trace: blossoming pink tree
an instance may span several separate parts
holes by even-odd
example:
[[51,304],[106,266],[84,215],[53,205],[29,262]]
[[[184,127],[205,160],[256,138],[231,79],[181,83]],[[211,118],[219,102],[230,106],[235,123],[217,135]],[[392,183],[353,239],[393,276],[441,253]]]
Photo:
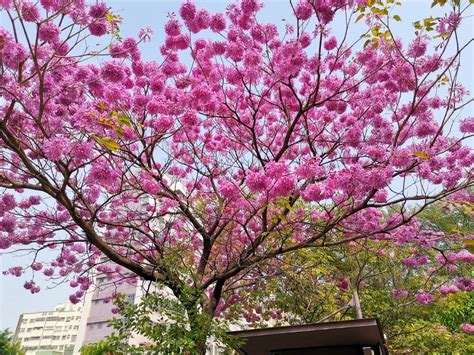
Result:
[[[225,308],[225,300],[254,277],[272,275],[272,265],[291,252],[305,248],[326,248],[364,238],[417,244],[428,249],[439,235],[420,231],[415,216],[432,203],[450,196],[468,199],[466,189],[472,185],[473,152],[464,142],[474,132],[474,120],[461,115],[470,100],[459,80],[460,56],[470,43],[462,43],[457,32],[468,4],[456,2],[445,16],[419,23],[411,42],[404,44],[392,30],[391,23],[401,19],[390,10],[392,1],[376,3],[359,0],[290,1],[288,22],[284,30],[259,18],[260,1],[246,0],[228,5],[226,14],[197,9],[192,2],[183,2],[177,15],[171,15],[164,29],[166,35],[157,61],[142,61],[138,44],[149,36],[142,30],[138,39],[118,37],[119,19],[102,3],[86,5],[84,0],[1,0],[0,7],[11,23],[0,29],[1,99],[0,140],[0,248],[10,250],[33,250],[35,256],[32,265],[12,268],[6,272],[20,277],[29,268],[50,278],[70,278],[72,286],[81,288],[70,297],[74,302],[81,298],[91,283],[87,272],[105,256],[119,266],[115,269],[105,266],[101,270],[117,277],[124,267],[140,278],[168,286],[187,309],[192,327],[194,314],[202,312],[212,317]],[[110,44],[100,52],[89,49],[90,41],[100,36],[110,37]],[[343,18],[346,26],[342,36],[333,35],[334,18]],[[52,260],[41,260],[44,249],[58,255]],[[24,285],[33,293],[40,291],[32,279]],[[352,40],[351,31],[362,29],[362,36]]]

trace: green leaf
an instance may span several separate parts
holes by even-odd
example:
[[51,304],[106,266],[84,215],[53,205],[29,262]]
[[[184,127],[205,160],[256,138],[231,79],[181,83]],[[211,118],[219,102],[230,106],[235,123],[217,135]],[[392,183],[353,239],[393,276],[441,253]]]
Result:
[[121,136],[122,138],[123,132],[124,134],[124,129],[120,126],[113,126],[113,128],[120,138]]
[[399,22],[403,21],[402,20],[400,16],[399,15],[395,15],[394,14],[393,19]]
[[106,110],[107,109],[107,105],[103,102],[99,102],[97,105],[98,108],[102,110]]
[[431,158],[431,156],[425,152],[419,151],[420,152],[415,152],[414,151],[413,156],[423,159],[421,160],[426,160]]
[[120,125],[124,125],[128,127],[131,127],[131,122],[130,118],[126,115],[122,113],[117,115],[117,123]]
[[96,141],[100,144],[104,146],[106,148],[111,151],[115,151],[119,149],[120,147],[119,143],[116,142],[116,141],[109,137],[103,137],[105,138],[99,137],[95,137]]
[[357,16],[355,23],[356,21],[356,23],[362,19],[365,15],[366,14],[363,13],[359,14],[358,18]]
[[474,253],[474,240],[472,239],[465,239],[464,242],[465,248],[472,253]]

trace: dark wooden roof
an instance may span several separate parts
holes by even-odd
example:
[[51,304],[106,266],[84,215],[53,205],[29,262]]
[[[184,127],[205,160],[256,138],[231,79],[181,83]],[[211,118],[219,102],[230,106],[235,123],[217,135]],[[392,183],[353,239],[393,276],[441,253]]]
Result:
[[[244,344],[241,347],[241,354],[256,355],[262,355],[271,354],[276,351],[282,351],[282,354],[291,349],[303,349],[312,348],[310,352],[306,351],[300,353],[308,354],[329,353],[322,348],[344,346],[353,346],[361,350],[365,347],[371,347],[375,354],[385,354],[383,347],[384,340],[382,330],[377,319],[362,319],[360,320],[354,320],[279,327],[238,331],[229,333],[244,340]],[[321,348],[319,353],[315,348]],[[336,348],[333,349],[335,354]]]

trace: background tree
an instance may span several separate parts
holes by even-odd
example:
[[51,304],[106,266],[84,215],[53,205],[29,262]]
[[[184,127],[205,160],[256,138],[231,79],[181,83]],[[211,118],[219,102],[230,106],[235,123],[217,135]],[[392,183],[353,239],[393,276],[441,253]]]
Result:
[[472,338],[474,319],[474,301],[471,284],[464,285],[472,275],[471,265],[474,255],[464,249],[466,240],[474,232],[469,203],[441,202],[425,210],[418,219],[421,226],[441,233],[442,237],[431,243],[429,247],[423,249],[411,242],[401,245],[379,240],[360,240],[338,248],[300,251],[282,260],[276,276],[270,281],[257,280],[252,288],[247,288],[248,295],[238,302],[245,302],[243,306],[237,303],[224,311],[232,313],[231,319],[242,317],[250,320],[253,327],[264,327],[272,323],[278,325],[340,320],[357,318],[354,305],[353,292],[357,289],[363,316],[379,318],[383,326],[389,348],[396,352],[412,351],[421,352],[436,349],[440,352],[452,352],[469,353],[473,351]]
[[24,355],[25,353],[21,348],[21,346],[19,342],[13,340],[13,336],[9,329],[6,329],[0,332],[0,354],[7,355]]
[[[120,37],[119,18],[103,3],[87,5],[81,0],[50,1],[4,0],[0,5],[10,20],[8,29],[0,28],[1,93],[0,148],[0,229],[0,248],[33,251],[30,267],[14,267],[6,272],[19,277],[28,269],[56,280],[69,279],[76,290],[70,300],[77,303],[91,283],[88,271],[94,267],[118,280],[124,277],[126,268],[140,278],[169,288],[185,311],[193,335],[192,350],[203,353],[211,322],[202,322],[217,316],[228,300],[245,294],[245,288],[259,278],[272,279],[280,259],[302,249],[339,249],[341,245],[363,239],[416,243],[423,250],[437,234],[432,232],[420,233],[416,215],[435,202],[449,196],[463,196],[472,184],[473,152],[463,143],[473,135],[473,120],[461,115],[471,100],[459,81],[460,55],[473,40],[462,44],[457,31],[470,3],[454,1],[445,15],[415,24],[416,32],[405,46],[392,30],[391,23],[398,20],[394,1],[289,1],[290,15],[283,29],[259,19],[260,1],[246,0],[228,5],[226,13],[211,14],[186,0],[179,9],[179,17],[171,13],[157,61],[143,61],[137,45],[150,37],[145,29],[137,39]],[[111,42],[101,50],[90,50],[91,41],[104,36]],[[33,294],[40,291],[33,278],[24,284]],[[342,22],[345,34],[336,38],[331,29]],[[57,252],[54,259],[41,257],[44,250]],[[101,265],[103,255],[119,267]],[[427,289],[423,297],[433,297]]]

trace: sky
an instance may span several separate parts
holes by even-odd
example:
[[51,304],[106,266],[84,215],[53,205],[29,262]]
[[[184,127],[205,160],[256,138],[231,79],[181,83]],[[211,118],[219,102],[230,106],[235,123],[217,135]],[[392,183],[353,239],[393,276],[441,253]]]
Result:
[[[152,41],[141,46],[143,57],[147,59],[157,58],[159,54],[159,46],[163,43],[164,39],[162,28],[167,20],[167,14],[173,12],[178,13],[179,6],[182,1],[176,0],[130,0],[128,1],[107,1],[115,13],[120,15],[124,18],[121,28],[121,37],[136,36],[140,29],[149,26],[153,29],[154,33]],[[8,327],[14,331],[19,315],[23,313],[50,310],[57,304],[66,301],[72,289],[65,284],[55,286],[50,283],[38,282],[43,290],[38,294],[32,295],[23,288],[24,278],[6,277],[0,274],[0,330]],[[413,29],[411,23],[416,20],[432,15],[436,16],[446,12],[444,11],[430,9],[431,0],[406,0],[396,13],[402,18],[404,22],[395,24],[395,33],[403,39],[411,38]],[[261,19],[265,21],[283,25],[282,19],[289,16],[288,0],[261,0],[266,5],[261,14]],[[471,46],[462,59],[461,80],[471,93],[474,92],[474,73],[472,65],[474,61],[474,45]],[[0,272],[11,266],[25,264],[30,258],[24,255],[17,256],[0,254]],[[203,7],[212,12],[223,11],[230,0],[203,0],[195,2],[198,7]],[[460,32],[463,42],[474,37],[473,12],[471,8],[467,21]],[[336,22],[332,27],[336,35],[343,32]],[[5,15],[0,13],[0,26],[7,26]],[[473,115],[472,106],[470,112],[465,115]]]

